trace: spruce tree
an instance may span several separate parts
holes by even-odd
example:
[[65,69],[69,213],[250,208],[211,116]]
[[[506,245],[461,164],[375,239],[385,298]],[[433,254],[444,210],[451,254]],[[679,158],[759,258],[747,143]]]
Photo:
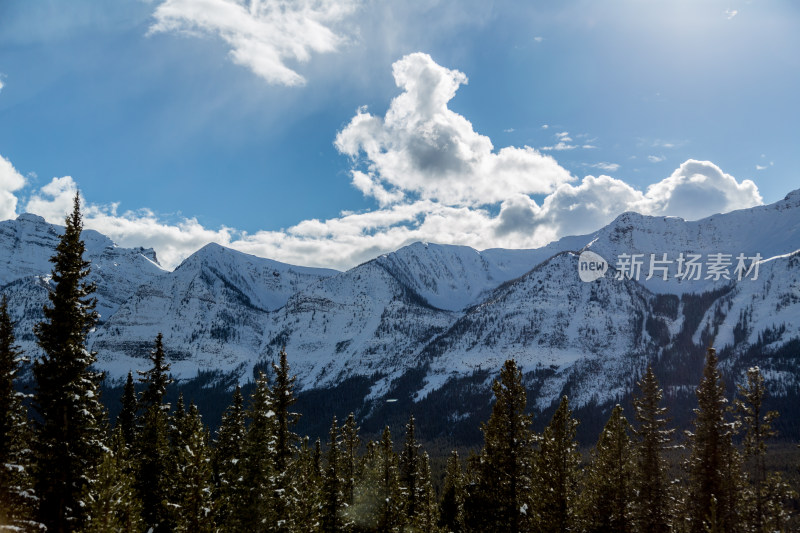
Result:
[[361,473],[355,487],[353,507],[348,511],[348,515],[354,522],[355,531],[377,533],[402,531],[402,515],[400,489],[398,477],[398,459],[393,447],[390,430],[387,425],[383,431],[380,442],[371,441],[367,443],[366,452],[362,459]]
[[420,473],[421,447],[416,440],[414,418],[412,414],[406,426],[405,442],[399,458],[399,476],[401,500],[401,506],[405,523],[413,528],[419,514],[422,510],[423,504],[422,499]]
[[573,418],[569,405],[568,398],[564,395],[549,424],[545,429],[541,438],[540,447],[536,456],[536,466],[537,480],[534,498],[537,502],[538,516],[540,529],[560,533],[574,530],[576,525],[577,489],[581,457],[575,439],[578,422]]
[[[772,423],[778,416],[777,411],[764,412],[764,403],[766,389],[763,376],[757,366],[747,370],[747,382],[746,386],[738,385],[739,398],[735,400],[734,405],[738,420],[744,431],[743,441],[744,447],[744,455],[750,479],[752,504],[746,512],[746,521],[752,531],[763,531],[768,520],[767,511],[780,507],[782,502],[769,502],[767,493],[772,491],[767,486],[768,474],[765,461],[768,440],[778,434],[772,427]],[[780,483],[780,478],[777,474],[772,477],[773,483]]]
[[323,480],[314,463],[315,450],[310,447],[308,437],[304,437],[298,453],[298,459],[294,463],[293,475],[296,479],[295,485],[298,491],[297,503],[294,512],[296,531],[317,531],[321,523],[322,494]]
[[298,489],[294,484],[296,480],[291,476],[293,469],[292,461],[296,452],[296,445],[300,438],[291,429],[296,425],[300,415],[290,410],[296,399],[294,395],[295,376],[290,376],[286,351],[282,349],[279,355],[279,364],[273,364],[275,378],[271,392],[272,397],[271,401],[275,416],[275,439],[273,460],[275,475],[274,486],[275,496],[274,501],[276,514],[278,518],[274,528],[275,531],[288,531],[295,527],[293,512],[298,505]]
[[274,503],[275,493],[275,436],[277,432],[271,392],[266,377],[262,371],[256,381],[256,386],[252,394],[247,415],[250,421],[243,448],[245,466],[243,483],[247,490],[246,511],[242,518],[245,522],[244,531],[263,531],[266,524],[275,524],[277,520]]
[[216,482],[215,499],[215,521],[221,532],[234,532],[242,530],[242,515],[245,511],[245,506],[247,490],[243,483],[245,462],[242,451],[242,445],[245,441],[246,433],[244,402],[240,387],[237,385],[230,405],[223,415],[220,427],[217,433],[216,445],[213,452],[213,463]]
[[76,193],[72,212],[66,219],[66,226],[53,258],[52,282],[56,285],[49,293],[49,305],[44,306],[44,320],[36,325],[34,330],[43,355],[34,361],[33,371],[36,382],[34,406],[38,414],[34,454],[36,463],[36,492],[40,499],[39,518],[52,533],[74,530],[82,525],[85,511],[80,497],[87,485],[92,483],[104,451],[105,427],[104,410],[99,397],[100,374],[91,370],[96,355],[86,348],[86,339],[98,316],[95,310],[96,300],[91,296],[96,287],[87,281],[90,270],[90,263],[82,258],[86,247],[81,239],[82,223],[79,198]]
[[341,474],[343,481],[343,487],[344,501],[347,506],[353,505],[358,452],[360,446],[359,429],[356,422],[354,414],[350,413],[341,428]]
[[633,474],[632,445],[629,433],[630,428],[621,408],[618,404],[613,410],[592,454],[591,462],[586,470],[581,497],[581,505],[583,529],[586,533],[613,532],[625,533],[632,531],[631,520],[634,490],[633,485]]
[[127,446],[132,447],[136,442],[137,432],[137,417],[138,405],[133,378],[130,371],[128,374],[121,401],[122,407],[117,419],[117,426],[121,429],[122,435]]
[[141,395],[139,405],[142,410],[141,435],[134,447],[138,468],[136,479],[136,487],[143,504],[143,518],[147,526],[157,533],[170,531],[172,520],[172,508],[170,504],[170,493],[171,481],[170,477],[171,461],[169,446],[169,404],[164,403],[166,388],[172,381],[169,374],[170,365],[166,363],[161,332],[156,337],[154,348],[148,356],[153,366],[148,370],[139,372],[140,377],[139,381],[146,386]]
[[428,532],[432,533],[439,531],[438,524],[438,508],[436,496],[431,477],[430,460],[429,456],[427,452],[423,452],[420,457],[417,477],[419,486],[418,491],[420,495],[418,508],[413,521],[406,530],[411,531]]
[[489,422],[483,424],[484,446],[480,454],[476,485],[467,498],[467,520],[470,526],[479,530],[516,532],[529,530],[533,507],[531,496],[533,471],[532,466],[534,436],[530,428],[533,417],[526,413],[526,395],[521,373],[514,360],[507,360],[501,369],[500,379],[495,381],[492,388],[496,399]]
[[81,533],[104,533],[120,531],[135,533],[144,531],[144,523],[141,517],[141,503],[135,490],[129,448],[119,426],[113,431],[111,447],[104,453],[98,469],[96,483],[85,488],[84,500],[86,504],[86,521]]
[[343,483],[340,470],[341,466],[339,432],[336,419],[334,416],[329,434],[327,461],[327,467],[325,473],[322,497],[321,528],[322,533],[334,533],[343,530],[344,524],[343,518],[344,504]]
[[634,483],[635,488],[634,515],[634,529],[639,532],[667,533],[671,528],[674,502],[669,493],[669,483],[667,477],[668,467],[664,454],[671,441],[674,430],[667,428],[668,421],[665,417],[667,409],[660,406],[664,394],[660,388],[650,365],[638,385],[642,393],[634,401],[635,411],[638,427],[635,431],[637,437],[636,448],[636,465]]
[[208,435],[197,407],[191,402],[187,413],[177,414],[183,406],[177,405],[171,445],[175,476],[172,483],[176,490],[173,498],[175,502],[175,531],[189,533],[210,533],[215,531],[212,498],[212,473],[210,453],[208,447]]
[[461,533],[465,531],[464,518],[464,500],[465,496],[464,477],[457,451],[453,450],[447,462],[444,483],[441,500],[439,508],[439,526],[445,531],[449,533]]
[[5,294],[0,301],[0,530],[5,526],[23,529],[34,528],[32,521],[35,500],[33,494],[31,471],[31,458],[28,448],[31,435],[28,423],[27,411],[22,402],[24,395],[16,391],[14,385],[17,372],[25,359],[15,341],[12,323],[8,314],[7,300]]
[[[702,379],[697,389],[698,407],[695,411],[694,432],[687,432],[690,442],[691,454],[687,462],[689,481],[687,500],[687,516],[691,533],[703,533],[708,527],[717,526],[727,532],[739,531],[741,524],[739,515],[740,507],[741,474],[740,459],[732,443],[733,428],[726,417],[727,409],[724,385],[717,366],[718,362],[714,348],[708,348]],[[712,500],[714,504],[712,514]]]

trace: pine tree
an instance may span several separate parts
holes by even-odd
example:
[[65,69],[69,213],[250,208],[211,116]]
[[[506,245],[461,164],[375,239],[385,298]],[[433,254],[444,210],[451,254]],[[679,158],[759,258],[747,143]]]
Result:
[[276,450],[275,443],[276,427],[275,414],[272,403],[272,395],[266,377],[262,371],[256,381],[256,387],[252,394],[247,415],[250,421],[243,449],[245,466],[243,483],[247,491],[246,512],[242,518],[245,522],[244,531],[264,531],[267,524],[275,524],[277,520],[274,503],[275,491],[275,460]]
[[97,481],[91,486],[86,486],[83,500],[86,502],[86,522],[81,531],[85,533],[104,533],[120,531],[131,533],[144,531],[144,523],[141,517],[141,503],[134,487],[134,479],[129,450],[121,428],[117,427],[113,433],[111,447],[103,455],[97,474]]
[[659,406],[664,395],[649,364],[646,373],[638,384],[642,394],[634,400],[638,428],[635,432],[638,439],[636,445],[636,453],[634,518],[634,529],[639,532],[666,533],[671,530],[673,501],[670,496],[667,475],[668,467],[664,454],[671,441],[674,430],[667,428],[668,421],[665,417],[666,408]]
[[86,348],[86,337],[97,321],[96,300],[91,296],[96,287],[86,279],[90,272],[89,262],[83,259],[85,248],[81,239],[82,223],[79,198],[76,193],[72,214],[66,218],[66,227],[51,261],[53,265],[52,277],[55,287],[49,294],[49,304],[43,308],[45,320],[37,324],[34,330],[43,355],[35,361],[33,370],[36,383],[34,406],[39,415],[35,440],[36,492],[40,499],[39,518],[51,532],[57,533],[76,529],[82,525],[85,512],[80,499],[87,485],[93,482],[99,462],[103,456],[105,432],[105,413],[99,398],[99,383],[101,375],[91,370],[96,355]]
[[347,506],[352,506],[354,498],[354,492],[358,452],[361,442],[359,436],[359,428],[357,425],[354,414],[350,413],[347,418],[341,429],[341,474],[343,481],[343,487],[344,501]]
[[4,526],[35,529],[31,521],[35,502],[33,491],[31,473],[31,458],[28,449],[30,437],[27,412],[22,402],[24,395],[15,390],[14,384],[19,367],[25,360],[15,341],[12,323],[8,314],[7,300],[4,295],[0,301],[0,530]]
[[[732,442],[733,429],[726,418],[727,410],[724,385],[717,367],[717,358],[714,348],[708,348],[702,380],[697,389],[698,407],[695,411],[694,432],[687,432],[690,441],[691,453],[687,463],[689,478],[687,501],[687,515],[692,533],[702,533],[716,521],[722,531],[734,532],[739,530],[741,523],[738,516],[741,481],[740,460]],[[712,517],[712,499],[715,503],[714,516]]]
[[433,533],[439,531],[438,524],[438,507],[436,499],[436,494],[432,483],[429,456],[427,452],[423,452],[420,457],[419,464],[419,470],[417,475],[419,487],[418,491],[420,495],[419,506],[412,524],[410,528],[406,528],[407,531],[412,531]]
[[296,452],[296,445],[299,438],[292,430],[299,420],[300,414],[290,411],[291,407],[296,401],[294,390],[295,376],[290,376],[286,351],[282,349],[279,355],[279,364],[273,364],[273,369],[275,373],[275,380],[271,391],[272,397],[271,401],[275,415],[275,436],[274,467],[275,475],[274,486],[275,496],[274,500],[276,513],[278,518],[274,528],[275,531],[288,531],[296,527],[293,512],[299,503],[297,499],[299,490],[294,484],[295,480],[291,474],[293,469],[291,463]]
[[451,533],[461,533],[465,531],[464,518],[464,500],[465,496],[464,477],[457,451],[453,450],[447,462],[442,496],[439,508],[439,526],[445,531]]
[[308,437],[304,437],[298,455],[298,459],[294,463],[293,474],[296,479],[295,485],[298,489],[297,505],[294,511],[295,517],[295,531],[317,531],[321,524],[321,513],[323,480],[314,463],[315,450],[310,447]]
[[243,405],[244,401],[238,384],[233,395],[232,403],[223,415],[213,454],[213,463],[216,481],[215,506],[215,521],[221,532],[234,532],[242,530],[242,515],[245,511],[247,488],[243,485],[245,464],[241,448],[246,436],[245,414]]
[[123,393],[121,410],[117,418],[117,425],[121,430],[127,446],[132,447],[136,442],[137,432],[137,417],[138,405],[133,378],[129,371]]
[[156,337],[154,349],[148,354],[153,366],[148,371],[139,372],[140,380],[145,386],[140,399],[139,405],[142,410],[141,435],[134,447],[138,468],[136,479],[136,487],[143,504],[143,517],[145,524],[157,533],[170,531],[173,513],[170,504],[170,488],[172,480],[170,479],[171,461],[169,446],[169,404],[164,403],[166,388],[172,381],[169,375],[170,365],[166,364],[161,332]]
[[340,453],[339,430],[336,419],[334,416],[329,434],[327,461],[327,467],[325,472],[322,499],[321,531],[325,533],[335,533],[343,530],[344,526],[343,516],[344,506],[343,482],[340,471],[341,465]]
[[537,503],[540,528],[555,532],[573,531],[576,525],[577,487],[581,457],[575,441],[577,422],[573,417],[569,405],[568,398],[564,395],[549,424],[545,429],[541,438],[540,447],[536,456],[536,466],[537,480],[534,498]]
[[398,475],[398,459],[393,447],[390,430],[387,425],[383,432],[380,442],[368,441],[365,454],[362,459],[361,474],[356,484],[354,494],[354,503],[348,515],[354,522],[355,531],[377,533],[399,532],[402,525],[402,516],[400,490]]
[[532,480],[532,463],[534,436],[530,428],[533,417],[526,413],[526,393],[522,381],[522,375],[514,360],[507,360],[501,369],[500,379],[495,381],[492,388],[496,399],[490,419],[483,425],[484,445],[480,455],[476,486],[467,496],[467,520],[470,526],[479,530],[516,532],[529,530],[533,504],[531,500]]
[[778,433],[772,428],[772,423],[778,416],[777,411],[764,412],[764,399],[766,395],[766,389],[763,377],[758,367],[753,367],[747,370],[747,386],[738,385],[739,397],[735,400],[734,405],[739,424],[744,428],[744,456],[746,460],[751,480],[752,507],[747,512],[746,520],[750,529],[759,532],[763,531],[767,516],[767,508],[774,509],[777,505],[766,500],[768,474],[765,462],[767,449],[767,440],[774,436]]
[[173,463],[176,467],[176,475],[173,481],[176,491],[174,496],[176,521],[175,531],[190,533],[210,533],[215,530],[212,507],[212,476],[211,461],[208,445],[208,434],[196,406],[192,403],[186,413],[178,414],[182,409],[181,405],[176,406],[176,414],[171,444]]
[[399,476],[401,500],[401,506],[405,523],[413,528],[419,514],[422,510],[421,480],[419,479],[421,454],[421,447],[416,440],[414,418],[412,414],[406,426],[406,433],[404,445],[399,458]]
[[602,532],[616,532],[623,533],[632,531],[631,522],[632,501],[634,493],[633,484],[633,474],[632,445],[629,433],[630,428],[621,408],[618,404],[613,410],[593,452],[591,462],[586,472],[581,495],[581,505],[583,528],[587,533]]
[[279,356],[279,365],[273,364],[275,375],[275,380],[272,390],[272,402],[276,420],[275,468],[279,473],[285,470],[294,453],[296,444],[300,438],[290,429],[296,425],[300,415],[289,410],[296,401],[294,394],[295,375],[290,377],[285,349],[281,349]]

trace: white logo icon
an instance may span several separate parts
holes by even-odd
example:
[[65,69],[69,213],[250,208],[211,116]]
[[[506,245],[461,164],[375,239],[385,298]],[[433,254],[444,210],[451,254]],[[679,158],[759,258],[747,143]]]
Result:
[[587,282],[591,282],[603,277],[608,269],[608,264],[604,258],[597,254],[590,251],[583,251],[580,255],[578,261],[579,276],[582,281]]

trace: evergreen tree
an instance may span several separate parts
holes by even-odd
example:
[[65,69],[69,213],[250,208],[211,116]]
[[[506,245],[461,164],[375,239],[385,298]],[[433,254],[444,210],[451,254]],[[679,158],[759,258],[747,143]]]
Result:
[[327,467],[324,478],[322,501],[321,531],[325,533],[332,533],[342,531],[344,527],[343,515],[344,505],[343,482],[340,471],[341,465],[339,435],[336,418],[334,416],[329,434],[327,461]]
[[404,531],[433,533],[439,531],[438,524],[438,508],[436,498],[436,494],[432,483],[429,456],[427,452],[423,452],[419,461],[419,470],[417,475],[419,487],[418,491],[420,495],[419,506],[413,521]]
[[341,429],[341,476],[343,480],[343,487],[344,501],[347,506],[352,506],[354,499],[354,490],[359,447],[361,442],[359,436],[359,428],[356,423],[354,414],[350,413],[347,418]]
[[19,367],[25,360],[15,341],[12,323],[8,314],[7,300],[4,295],[0,301],[0,530],[5,526],[23,529],[33,529],[35,525],[31,522],[35,500],[33,494],[31,471],[31,458],[28,450],[30,435],[26,410],[22,402],[24,395],[15,390],[14,384]]
[[563,396],[561,401],[549,424],[544,430],[536,458],[537,483],[534,497],[537,503],[540,528],[554,532],[562,532],[573,531],[576,526],[576,505],[578,480],[581,457],[575,441],[577,422],[572,416],[567,397]]
[[633,474],[632,445],[629,433],[630,428],[621,408],[618,404],[613,410],[593,452],[591,462],[587,470],[581,495],[583,528],[587,533],[600,532],[616,532],[623,533],[632,531],[631,522],[632,501],[634,493],[633,486]]
[[529,530],[533,504],[531,500],[532,480],[532,463],[534,436],[530,428],[532,417],[526,413],[526,395],[521,373],[514,360],[507,360],[502,367],[499,380],[495,381],[492,388],[496,399],[489,421],[482,426],[484,437],[484,446],[479,457],[476,486],[467,496],[467,519],[472,529],[487,531],[507,531],[513,533]]
[[293,474],[296,479],[295,485],[298,489],[297,504],[294,511],[295,519],[295,531],[317,531],[321,524],[321,513],[323,480],[314,463],[315,450],[310,447],[308,437],[304,437],[296,460],[294,464]]
[[402,515],[400,491],[398,476],[398,458],[394,450],[388,425],[384,430],[380,442],[369,442],[362,463],[361,472],[354,491],[354,504],[347,514],[354,521],[354,530],[359,532],[382,533],[399,532],[402,525]]
[[272,403],[272,395],[266,377],[262,371],[256,381],[256,387],[252,394],[247,415],[250,421],[243,449],[245,466],[243,483],[247,491],[246,511],[242,517],[245,522],[244,531],[266,531],[269,526],[277,522],[274,503],[275,491],[275,462],[276,448],[275,443],[276,427],[275,414]]
[[414,418],[412,414],[406,426],[406,433],[404,445],[399,460],[399,476],[401,500],[401,506],[405,523],[413,527],[417,520],[417,516],[423,509],[420,474],[421,446],[416,442]]
[[[176,524],[175,531],[190,533],[209,533],[215,530],[212,507],[212,474],[210,454],[208,448],[208,434],[196,406],[192,402],[187,413],[178,415],[175,419],[172,446],[176,477],[173,482],[177,490],[174,499],[176,503]],[[176,413],[182,406],[178,405],[176,409]]]
[[[714,348],[708,348],[702,380],[697,389],[698,407],[695,411],[694,432],[687,432],[690,441],[691,453],[687,463],[689,482],[687,498],[687,516],[691,533],[702,533],[709,527],[718,527],[727,532],[739,531],[741,523],[738,515],[741,484],[740,460],[731,440],[733,431],[726,417],[727,410],[724,385],[717,367],[717,358]],[[715,504],[712,516],[712,500]]]
[[83,500],[86,502],[86,522],[81,531],[85,533],[104,533],[122,531],[129,533],[143,532],[144,523],[141,517],[141,503],[134,487],[134,479],[129,450],[121,428],[117,427],[113,433],[111,448],[104,453],[97,472],[97,481],[91,486],[86,486]]
[[234,532],[242,530],[242,515],[245,511],[245,506],[247,490],[243,483],[245,473],[244,468],[245,464],[242,452],[242,445],[245,441],[247,429],[245,424],[244,401],[238,384],[233,395],[232,403],[223,415],[220,427],[217,434],[217,439],[213,454],[213,463],[216,481],[215,504],[216,523],[221,532]]
[[156,533],[171,531],[172,509],[170,504],[171,472],[172,465],[169,446],[169,404],[164,403],[166,388],[172,381],[169,375],[170,364],[166,364],[161,332],[156,337],[154,349],[148,354],[153,366],[148,370],[141,372],[139,381],[145,385],[139,404],[142,411],[141,434],[134,448],[138,465],[136,480],[136,487],[143,504],[142,514],[146,525]]
[[778,415],[777,411],[764,412],[764,398],[766,394],[764,379],[758,367],[753,367],[747,370],[747,386],[738,385],[739,397],[734,403],[735,409],[740,423],[744,430],[743,442],[744,446],[744,453],[751,479],[753,504],[752,509],[748,510],[746,519],[751,530],[761,532],[764,528],[766,504],[765,499],[767,472],[765,461],[767,440],[776,435],[776,431],[772,429],[772,423]]
[[273,369],[275,373],[275,380],[271,391],[272,397],[271,401],[275,415],[275,425],[274,466],[275,475],[274,486],[275,496],[274,501],[276,514],[278,518],[274,528],[275,531],[288,531],[295,527],[293,512],[299,504],[298,499],[299,489],[294,484],[295,480],[290,473],[294,470],[291,463],[295,455],[298,436],[292,431],[292,427],[296,425],[300,415],[290,411],[291,407],[296,401],[294,390],[295,376],[290,376],[286,351],[282,349],[279,355],[279,364],[273,364]]
[[465,496],[464,477],[457,451],[453,450],[447,462],[442,496],[439,508],[439,526],[445,531],[449,533],[461,533],[465,531],[464,518],[464,500]]
[[136,443],[137,429],[137,419],[138,401],[136,395],[133,378],[131,372],[129,372],[126,381],[121,402],[122,406],[121,410],[117,418],[117,425],[121,430],[127,446],[131,447]]
[[638,384],[642,394],[634,400],[638,428],[635,432],[637,437],[636,452],[634,519],[634,530],[644,533],[666,533],[671,530],[673,501],[670,496],[667,476],[668,466],[663,453],[671,441],[674,430],[667,428],[668,421],[665,417],[666,408],[659,406],[664,395],[649,364],[645,375]]
[[86,348],[86,337],[97,321],[96,300],[91,296],[96,287],[86,279],[90,272],[89,262],[83,259],[85,248],[81,239],[82,223],[79,198],[76,193],[72,212],[66,219],[66,227],[52,258],[52,280],[56,287],[49,292],[49,305],[44,306],[44,320],[34,327],[38,343],[44,354],[34,362],[33,370],[36,383],[34,406],[39,415],[35,440],[36,492],[40,499],[39,518],[51,532],[58,533],[76,529],[82,525],[85,511],[80,498],[87,485],[92,483],[104,451],[105,425],[104,411],[99,398],[99,382],[102,375],[91,370],[96,355]]
[[296,377],[290,376],[285,349],[281,349],[279,356],[279,365],[273,364],[275,375],[275,381],[272,390],[272,402],[276,420],[275,467],[277,472],[284,472],[294,453],[296,444],[299,439],[297,435],[293,433],[291,428],[296,425],[300,415],[289,410],[295,402],[294,389]]

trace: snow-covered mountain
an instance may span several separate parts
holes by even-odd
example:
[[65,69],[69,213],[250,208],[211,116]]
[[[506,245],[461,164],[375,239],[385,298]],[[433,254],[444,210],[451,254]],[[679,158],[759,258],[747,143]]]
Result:
[[[285,346],[301,390],[332,388],[355,377],[369,384],[361,397],[367,414],[388,394],[412,402],[435,402],[451,388],[477,375],[486,377],[478,388],[485,391],[505,358],[515,357],[525,371],[534,407],[544,410],[566,392],[578,406],[602,405],[625,398],[648,363],[656,363],[669,394],[692,391],[706,345],[719,347],[723,367],[735,380],[750,364],[761,364],[773,392],[783,396],[800,395],[800,189],[777,203],[709,217],[698,221],[626,213],[593,234],[565,238],[535,250],[475,250],[468,247],[415,243],[343,272],[287,265],[209,244],[169,273],[159,267],[153,250],[119,248],[97,232],[84,232],[103,320],[90,339],[100,366],[114,381],[143,366],[157,332],[163,332],[166,350],[176,377],[189,382],[201,372],[214,371],[244,384]],[[51,256],[61,230],[30,214],[0,224],[0,288],[9,297],[23,348],[34,346],[30,328],[41,316],[41,306],[46,300]],[[608,270],[596,281],[584,282],[579,277],[579,255],[587,249],[607,260]],[[694,254],[703,269],[694,279],[681,279],[675,275]],[[626,275],[625,259],[641,260],[639,276]],[[465,407],[435,414],[450,420],[463,419]],[[649,276],[651,256],[663,267]],[[714,276],[711,262],[724,272]]]

